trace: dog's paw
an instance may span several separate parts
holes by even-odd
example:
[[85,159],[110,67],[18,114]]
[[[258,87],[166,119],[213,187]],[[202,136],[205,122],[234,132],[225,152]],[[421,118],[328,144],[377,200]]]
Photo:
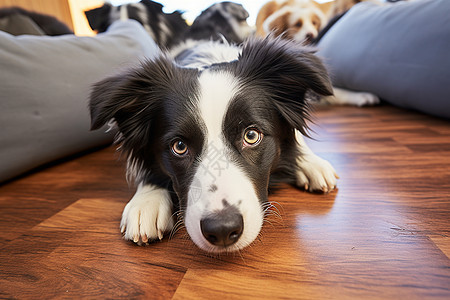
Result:
[[371,106],[376,105],[380,103],[380,101],[379,97],[371,93],[363,92],[357,92],[359,93],[354,93],[352,96],[351,102],[355,105],[360,107],[365,106]]
[[380,103],[379,97],[374,94],[366,92],[358,92],[334,87],[333,89],[334,95],[325,97],[321,99],[321,101],[332,105],[352,105],[361,107],[362,106],[372,106]]
[[171,230],[174,224],[172,214],[172,203],[171,198],[167,190],[150,186],[140,185],[136,193],[126,206],[123,212],[120,226],[126,240],[131,240],[140,245],[148,243],[150,241],[163,238],[163,234]]
[[297,176],[297,186],[306,190],[312,191],[321,191],[325,193],[329,192],[335,189],[337,183],[337,179],[339,178],[331,164],[327,161],[323,159],[312,153],[304,155],[298,159],[298,170],[296,174]]

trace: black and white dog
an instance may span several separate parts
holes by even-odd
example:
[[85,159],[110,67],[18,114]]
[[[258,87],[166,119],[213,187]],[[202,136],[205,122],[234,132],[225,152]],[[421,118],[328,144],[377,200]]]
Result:
[[148,0],[143,0],[137,3],[133,3],[116,6],[106,3],[102,6],[85,12],[85,14],[92,30],[99,32],[105,32],[114,21],[132,19],[137,21],[142,24],[146,31],[161,48],[169,48],[183,40],[185,34],[189,28],[180,11],[175,11],[169,14],[163,12],[163,4]]
[[224,1],[226,2],[215,3],[203,11],[193,22],[185,36],[185,40],[191,39],[194,40],[220,40],[224,39],[230,43],[239,44],[252,34],[252,29],[246,21],[249,15],[246,9],[240,4]]
[[207,8],[196,18],[191,26],[188,26],[180,11],[176,11],[169,14],[163,12],[163,5],[153,1],[147,0],[143,0],[137,3],[133,3],[116,6],[106,3],[101,7],[84,12],[92,29],[103,33],[114,21],[121,20],[132,19],[137,21],[142,24],[145,29],[157,44],[164,49],[168,49],[183,42],[191,40],[220,40],[224,39],[231,43],[241,43],[251,34],[252,30],[246,20],[249,15],[242,5],[231,2],[224,2],[216,3]]
[[330,164],[317,156],[308,148],[303,139],[308,118],[308,103],[304,96],[308,93],[331,95],[332,87],[325,69],[320,60],[308,50],[291,41],[276,39],[249,39],[242,48],[222,43],[202,42],[179,58],[164,54],[127,73],[108,78],[95,85],[90,102],[92,129],[97,129],[112,120],[119,130],[118,141],[127,157],[127,171],[138,187],[136,192],[123,211],[121,229],[126,239],[142,244],[160,238],[174,227],[173,212],[178,212],[193,242],[207,252],[227,252],[239,250],[251,244],[260,232],[268,203],[268,188],[271,183],[283,181],[311,191],[329,192],[335,188],[337,175]]

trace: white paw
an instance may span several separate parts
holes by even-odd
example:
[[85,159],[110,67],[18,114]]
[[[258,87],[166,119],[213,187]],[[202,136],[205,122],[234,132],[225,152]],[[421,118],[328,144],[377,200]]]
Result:
[[376,105],[380,103],[380,99],[375,95],[371,93],[363,92],[358,92],[360,93],[355,93],[352,96],[353,99],[350,101],[355,105],[360,107],[363,106],[371,106]]
[[380,99],[374,94],[366,92],[360,92],[352,91],[340,88],[333,87],[334,96],[324,97],[323,101],[333,105],[352,105],[361,107],[362,106],[366,106],[375,105],[380,103]]
[[174,224],[172,216],[172,200],[167,190],[159,188],[153,186],[139,185],[137,192],[125,207],[122,216],[120,227],[125,239],[133,241],[138,244],[147,243],[149,241],[163,238],[163,234],[171,230]]
[[311,191],[321,191],[325,193],[329,192],[335,189],[337,183],[337,179],[339,178],[331,164],[327,161],[323,159],[312,153],[310,154],[306,154],[300,157],[297,161],[298,165],[297,178],[297,186],[305,189]]

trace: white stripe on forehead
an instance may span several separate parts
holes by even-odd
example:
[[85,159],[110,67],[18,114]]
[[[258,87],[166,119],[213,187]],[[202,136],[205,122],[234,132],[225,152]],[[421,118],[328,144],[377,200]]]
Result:
[[238,79],[228,72],[216,72],[207,70],[203,72],[199,78],[199,86],[200,90],[199,105],[200,113],[207,128],[207,132],[208,140],[211,141],[217,139],[222,135],[222,124],[230,102],[233,98],[238,88]]

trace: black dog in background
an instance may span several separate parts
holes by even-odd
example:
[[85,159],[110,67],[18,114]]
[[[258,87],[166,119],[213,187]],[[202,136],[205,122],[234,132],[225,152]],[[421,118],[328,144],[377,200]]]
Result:
[[176,11],[169,14],[163,12],[163,5],[153,1],[147,0],[143,0],[137,3],[126,4],[119,6],[113,6],[108,3],[100,7],[85,12],[87,18],[92,29],[98,32],[104,32],[114,21],[119,20],[133,19],[141,23],[148,33],[161,48],[169,49],[183,41],[190,40],[219,40],[223,38],[232,43],[241,43],[250,34],[251,30],[246,21],[249,15],[242,5],[231,2],[223,2],[214,4],[202,12],[195,20],[191,27],[187,24],[180,11]]

